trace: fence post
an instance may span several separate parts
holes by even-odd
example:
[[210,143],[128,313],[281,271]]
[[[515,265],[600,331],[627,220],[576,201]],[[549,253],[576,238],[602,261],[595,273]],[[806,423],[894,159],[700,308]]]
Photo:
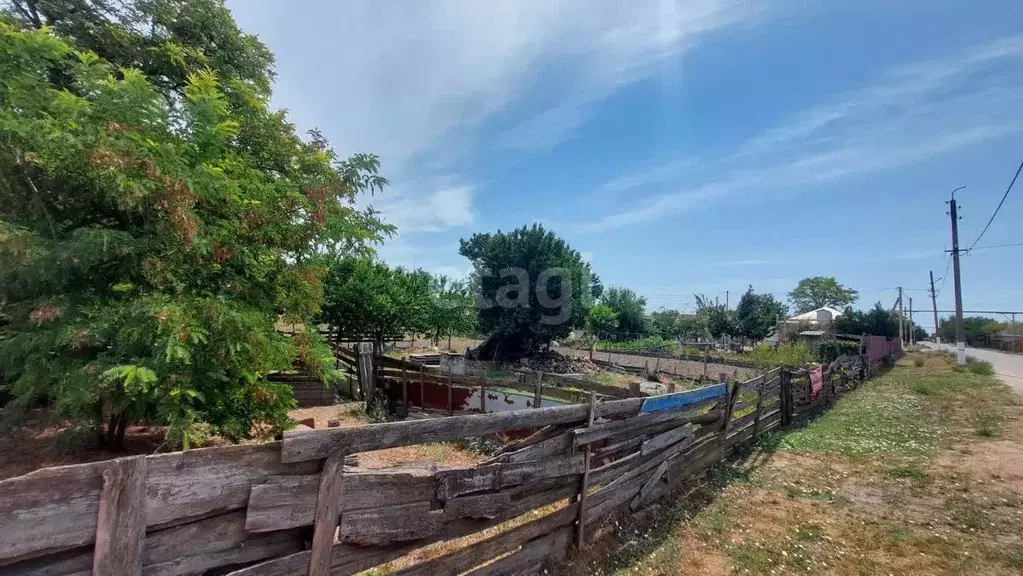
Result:
[[782,411],[782,426],[787,426],[791,423],[792,409],[791,384],[791,374],[787,368],[781,368],[780,397],[780,404]]
[[372,344],[363,342],[357,345],[357,375],[359,382],[360,393],[367,402],[367,407],[374,402],[375,384],[374,376],[375,376],[373,357],[372,352]]
[[320,477],[319,489],[316,502],[309,569],[309,576],[328,576],[331,571],[331,555],[335,532],[340,522],[343,464],[345,455],[344,450],[338,450],[326,459]]
[[453,416],[453,397],[452,382],[451,371],[452,371],[450,362],[448,363],[447,378],[447,404],[448,412],[449,416]]
[[543,373],[542,371],[538,371],[537,373],[535,393],[534,400],[534,408],[540,408],[542,397]]
[[402,368],[401,376],[402,382],[402,400],[406,416],[407,416],[409,403],[408,402],[408,388],[409,384],[406,373],[407,367],[403,361]]
[[426,411],[425,392],[425,366],[422,364],[420,364],[419,369],[420,375],[419,382],[420,402],[420,406],[421,410]]
[[766,385],[768,380],[767,375],[764,375],[756,388],[757,398],[757,402],[755,412],[754,421],[753,442],[757,441],[759,437],[759,423],[761,415],[763,396],[763,390]]
[[[584,461],[584,469],[580,484],[580,491],[578,500],[576,546],[577,550],[581,549],[584,540],[585,524],[585,503],[588,490],[591,455],[591,443],[585,444]],[[596,393],[590,390],[588,402],[588,413],[587,428],[593,426],[595,411]]]
[[141,575],[143,550],[145,535],[145,504],[146,456],[135,456],[113,460],[103,472],[103,487],[100,495],[92,569],[92,573],[97,576]]
[[480,393],[480,412],[486,414],[486,399],[487,394],[486,389],[486,381],[485,377],[481,378]]

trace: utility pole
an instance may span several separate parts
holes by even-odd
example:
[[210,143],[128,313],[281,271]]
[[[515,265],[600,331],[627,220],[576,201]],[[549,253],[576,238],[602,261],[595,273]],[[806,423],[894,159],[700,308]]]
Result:
[[940,338],[938,335],[938,319],[936,303],[936,296],[934,282],[933,271],[930,271],[930,292],[932,301],[935,342],[940,344]]
[[909,304],[909,318],[908,322],[909,342],[910,346],[914,346],[915,344],[914,330],[913,317],[913,301],[911,296],[908,300]]
[[954,196],[956,191],[966,187],[962,186],[952,191],[949,214],[951,219],[952,250],[956,317],[956,355],[957,365],[962,366],[966,365],[965,344],[965,333],[962,309],[962,303],[958,233],[958,208]]
[[729,308],[729,292],[730,291],[726,290],[726,310],[730,309]]
[[899,336],[902,343],[906,343],[905,332],[905,317],[903,301],[903,290],[900,285],[898,288],[898,301],[897,299],[899,310]]

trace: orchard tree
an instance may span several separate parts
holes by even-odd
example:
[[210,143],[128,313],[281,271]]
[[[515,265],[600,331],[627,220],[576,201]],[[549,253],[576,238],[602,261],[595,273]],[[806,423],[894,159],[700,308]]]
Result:
[[478,233],[467,239],[460,239],[460,254],[471,261],[474,269],[473,282],[477,289],[478,328],[490,336],[474,351],[478,357],[492,359],[514,359],[537,351],[554,340],[568,337],[572,328],[582,326],[595,298],[599,296],[602,288],[599,279],[582,257],[557,235],[537,223],[508,232]]
[[858,298],[858,292],[839,284],[834,277],[814,277],[802,279],[789,294],[789,298],[794,305],[797,314],[806,312],[826,306],[837,308],[843,308],[855,302]]
[[728,309],[724,306],[702,295],[696,295],[697,312],[696,316],[702,320],[702,323],[712,338],[719,339],[725,336],[734,336],[738,334],[734,312]]
[[625,340],[640,338],[650,333],[650,324],[645,311],[646,299],[628,288],[620,287],[609,287],[602,297],[601,302],[611,308],[618,315],[618,322],[616,339]]
[[424,332],[430,328],[430,316],[433,305],[430,290],[431,278],[424,270],[410,271],[400,268],[390,268],[385,263],[362,257],[348,257],[335,260],[331,265],[325,281],[321,320],[329,325],[332,333],[337,337],[360,338],[369,337],[379,350],[387,338],[400,338],[408,333]]
[[699,338],[707,332],[706,318],[697,314],[685,314],[673,309],[661,309],[652,313],[650,323],[652,331],[662,338],[671,340],[678,339],[682,340]]
[[475,298],[467,282],[453,280],[442,274],[431,278],[429,287],[430,301],[426,321],[427,328],[433,339],[434,345],[438,345],[440,338],[444,336],[448,337],[448,348],[450,349],[452,335],[468,333],[475,328],[476,320]]
[[787,315],[787,306],[777,301],[771,294],[756,294],[751,285],[746,293],[742,296],[736,310],[736,331],[738,335],[754,342],[762,340],[770,335],[776,327],[778,319]]
[[592,335],[598,339],[605,340],[610,338],[618,327],[618,315],[608,306],[604,304],[598,304],[590,308],[585,323],[587,329]]
[[661,338],[666,339],[675,339],[679,337],[681,313],[678,310],[662,308],[650,314],[650,328],[652,332]]
[[[269,110],[273,56],[255,37],[241,33],[222,4],[212,0],[193,1],[11,0],[0,22],[0,312],[0,365],[6,392],[14,398],[3,409],[12,418],[41,401],[51,404],[54,416],[100,431],[102,440],[119,448],[127,425],[138,420],[170,425],[170,435],[188,447],[196,421],[232,438],[245,438],[257,429],[273,434],[287,425],[286,410],[294,404],[289,387],[267,382],[266,374],[302,363],[325,381],[335,377],[329,350],[309,321],[319,310],[327,262],[322,249],[368,253],[370,245],[393,231],[372,212],[356,208],[355,196],[384,186],[374,155],[337,159],[322,137],[300,138],[283,113]],[[288,339],[274,328],[278,320],[307,327]]]

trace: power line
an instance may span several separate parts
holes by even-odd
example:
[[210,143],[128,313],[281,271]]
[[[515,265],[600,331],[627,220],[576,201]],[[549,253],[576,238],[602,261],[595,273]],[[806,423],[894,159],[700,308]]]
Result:
[[994,245],[982,246],[969,249],[971,250],[978,250],[998,248],[1012,247],[1023,246],[1023,241],[1018,243],[1010,243],[1006,244]]
[[1023,163],[1022,161],[1019,167],[1002,198],[991,217],[980,234],[967,250],[972,250],[977,243],[984,235],[998,213],[1019,175],[1022,170],[1023,172]]
[[942,276],[941,280],[942,282],[936,294],[936,296],[941,294],[945,285],[947,279],[949,268],[951,265],[951,258],[949,258],[946,268]]

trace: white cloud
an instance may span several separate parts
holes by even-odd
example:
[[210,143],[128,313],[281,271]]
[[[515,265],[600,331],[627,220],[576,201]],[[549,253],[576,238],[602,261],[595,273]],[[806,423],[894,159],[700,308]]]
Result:
[[469,226],[474,222],[473,199],[474,190],[472,186],[443,187],[430,192],[422,192],[403,190],[397,190],[393,193],[375,197],[370,203],[378,210],[385,214],[388,222],[395,225],[400,233],[405,234],[421,232],[436,232],[452,228]]
[[735,152],[714,159],[673,159],[618,178],[604,186],[606,191],[662,186],[673,181],[692,181],[693,173],[715,174],[715,179],[691,188],[648,197],[632,210],[613,214],[578,227],[582,231],[608,230],[690,211],[734,194],[775,189],[796,189],[853,175],[898,168],[1021,130],[1023,123],[1018,112],[1023,102],[1023,84],[1020,73],[1023,62],[1023,37],[1011,37],[998,40],[944,60],[919,63],[890,70],[877,84],[844,94],[833,103],[811,109],[742,143]]
[[[475,130],[525,101],[533,102],[534,88],[543,81],[546,91],[535,110],[515,109],[522,122],[508,127],[493,143],[518,152],[551,148],[587,121],[593,104],[627,83],[662,72],[661,63],[694,44],[701,35],[757,15],[750,0],[667,0],[635,3],[612,0],[518,0],[514,2],[480,2],[472,0],[438,0],[427,2],[321,1],[302,9],[278,0],[235,0],[230,5],[242,27],[258,34],[276,52],[279,77],[275,97],[278,104],[291,108],[291,118],[303,129],[319,126],[341,155],[367,151],[381,155],[382,171],[400,189],[406,181],[459,173],[460,165],[475,150],[490,143],[480,138]],[[423,215],[421,205],[406,197],[376,202],[387,219],[414,230],[458,226],[470,221],[471,205],[438,217]],[[455,199],[472,199],[464,192]]]

